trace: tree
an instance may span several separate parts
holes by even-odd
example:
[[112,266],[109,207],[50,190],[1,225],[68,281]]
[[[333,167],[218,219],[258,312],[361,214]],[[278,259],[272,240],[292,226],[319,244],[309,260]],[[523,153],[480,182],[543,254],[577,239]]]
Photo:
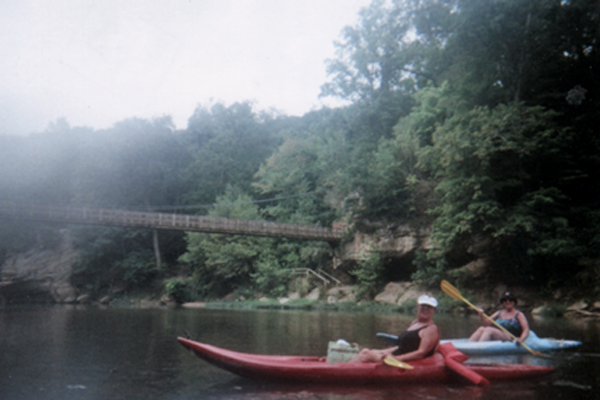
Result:
[[176,204],[180,201],[182,186],[180,182],[181,171],[186,167],[189,160],[185,147],[173,130],[172,122],[169,117],[151,121],[136,119],[125,120],[106,130],[97,132],[87,138],[86,145],[82,149],[84,156],[83,161],[76,175],[76,182],[78,195],[77,202],[88,205],[132,207],[148,209],[153,206],[162,206]]
[[[263,251],[268,251],[272,246],[273,239],[257,237],[190,232],[186,234],[187,250],[179,259],[188,264],[193,268],[197,289],[201,296],[222,296],[234,290],[248,285],[251,280],[251,274],[256,272],[255,264]],[[258,207],[252,203],[252,199],[241,190],[232,186],[228,186],[224,195],[217,198],[217,202],[209,211],[209,216],[214,217],[247,219],[252,220],[262,220]]]
[[[183,170],[189,162],[189,156],[179,138],[173,130],[171,118],[160,118],[152,121],[137,119],[126,120],[118,123],[112,128],[89,135],[81,149],[83,154],[82,161],[74,179],[77,190],[76,203],[88,206],[93,205],[105,207],[135,208],[149,211],[161,207],[170,207],[180,203],[183,195],[181,179]],[[153,229],[151,241],[157,268],[161,268],[162,258],[159,242],[158,231]],[[173,237],[169,232],[168,236]]]
[[[422,205],[430,201],[418,193],[417,186],[419,182],[427,181],[430,177],[426,170],[417,167],[419,150],[433,144],[433,134],[437,126],[441,125],[452,115],[465,109],[465,105],[454,93],[448,84],[443,84],[440,88],[428,87],[422,89],[413,96],[417,105],[409,115],[401,119],[394,128],[393,138],[381,140],[377,150],[369,160],[368,173],[361,186],[362,216],[369,217],[387,218],[395,220],[408,218],[415,213],[417,208],[423,211]],[[421,202],[421,206],[414,205]]]
[[152,288],[163,272],[154,259],[147,230],[100,227],[74,227],[73,241],[80,254],[71,278],[72,283],[80,289],[92,294],[99,294],[111,289],[123,289],[129,291]]
[[[388,141],[392,140],[393,128],[400,119],[408,115],[415,104],[414,95],[418,90],[432,83],[439,83],[443,72],[446,68],[444,48],[454,19],[454,2],[443,2],[432,0],[399,0],[390,2],[376,1],[360,12],[358,25],[344,28],[342,41],[336,43],[336,59],[328,61],[328,73],[332,80],[322,86],[322,96],[334,96],[355,102],[345,110],[350,126],[342,131],[348,144],[347,154],[350,161],[339,176],[345,177],[346,195],[354,213],[362,217],[380,217],[387,214],[394,218],[406,214],[408,194],[406,184],[407,173],[396,174],[401,167],[393,160],[394,156],[387,151]],[[406,166],[406,161],[397,159],[399,164]]]
[[328,60],[327,73],[332,76],[332,81],[322,86],[322,95],[339,97],[354,102],[369,102],[386,97],[394,93],[412,94],[418,86],[429,81],[438,82],[435,60],[446,42],[453,17],[454,2],[430,0],[396,0],[389,2],[382,0],[374,0],[370,6],[361,10],[359,14],[359,24],[353,27],[345,27],[342,33],[343,40],[335,43],[337,58],[333,60]]
[[[321,87],[321,96],[332,96],[353,102],[349,110],[352,114],[352,127],[348,134],[349,139],[354,143],[372,144],[365,148],[366,152],[372,151],[380,138],[391,136],[391,130],[400,117],[406,115],[413,105],[410,95],[417,89],[417,80],[426,76],[431,79],[426,67],[414,57],[416,43],[413,36],[413,7],[411,1],[394,1],[388,6],[384,0],[375,0],[369,7],[362,9],[359,15],[359,24],[353,27],[347,27],[342,31],[343,40],[335,43],[337,58],[327,61],[327,73],[332,79]],[[360,156],[366,156],[364,151]]]
[[336,133],[326,132],[321,135],[313,134],[299,135],[284,142],[277,151],[261,167],[256,174],[253,186],[262,197],[274,199],[272,203],[265,203],[263,214],[274,221],[304,224],[321,224],[328,225],[332,222],[336,212],[326,201],[327,189],[330,185],[327,181],[328,177],[335,174],[336,169],[341,167],[335,160],[339,149],[334,139]]
[[398,8],[385,8],[383,0],[376,0],[367,8],[360,10],[360,25],[353,27],[346,27],[343,31],[344,41],[334,43],[337,50],[337,59],[329,60],[327,70],[328,74],[333,76],[333,81],[322,86],[322,95],[334,96],[356,102],[361,101],[373,100],[403,86],[405,79],[402,75],[402,70],[404,66],[397,57],[411,27],[410,22],[402,18],[402,11]]
[[[477,108],[452,116],[436,129],[432,138],[433,144],[419,150],[420,162],[438,182],[437,189],[441,197],[441,205],[432,211],[435,216],[433,240],[435,248],[430,254],[430,259],[437,259],[437,274],[441,273],[440,266],[458,266],[448,256],[450,252],[462,248],[467,252],[482,242],[488,242],[483,253],[475,254],[471,251],[473,257],[496,256],[508,253],[518,254],[511,264],[503,266],[504,272],[513,278],[526,276],[545,280],[559,272],[549,261],[560,259],[575,259],[583,254],[584,250],[576,240],[573,223],[569,219],[570,211],[568,197],[562,189],[562,183],[571,169],[573,160],[563,150],[569,146],[573,136],[571,131],[556,124],[556,114],[540,107],[528,107],[519,102],[506,105],[500,105],[493,109]],[[420,277],[434,273],[431,269],[422,269]],[[541,260],[548,262],[544,268]],[[519,244],[517,252],[513,247]]]
[[194,159],[186,173],[187,190],[186,201],[190,204],[212,204],[218,196],[223,195],[228,185],[236,185],[246,192],[251,192],[250,183],[259,166],[271,153],[278,143],[278,138],[269,126],[270,120],[268,116],[258,116],[252,110],[251,103],[236,103],[228,107],[218,103],[209,110],[199,107],[189,121],[186,136],[186,141]]

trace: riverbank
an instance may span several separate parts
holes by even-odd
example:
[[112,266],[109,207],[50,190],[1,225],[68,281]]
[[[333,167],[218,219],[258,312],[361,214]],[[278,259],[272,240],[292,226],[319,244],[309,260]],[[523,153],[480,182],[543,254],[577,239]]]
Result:
[[[230,295],[223,299],[178,303],[166,296],[158,300],[138,297],[121,296],[102,303],[92,302],[103,306],[145,308],[169,308],[253,310],[291,310],[306,311],[388,313],[414,314],[418,295],[426,291],[410,282],[388,284],[385,290],[370,301],[355,301],[345,297],[337,298],[331,295],[322,300],[297,297],[293,292],[290,297],[276,298],[247,299]],[[539,316],[600,319],[600,302],[589,303],[583,300],[574,301],[565,297],[564,301],[539,297],[534,291],[530,291],[519,303],[519,309],[528,314]],[[476,312],[462,301],[452,299],[440,290],[428,291],[439,300],[437,312],[444,314],[467,315]],[[463,294],[472,303],[483,308],[489,315],[500,307],[488,291],[465,290]],[[352,286],[348,286],[329,293],[349,293]],[[399,286],[407,289],[402,292],[395,291]],[[527,300],[534,297],[535,301]]]
[[[100,306],[127,307],[207,307],[261,309],[288,309],[333,311],[389,309],[393,312],[413,312],[417,297],[427,291],[439,299],[438,313],[456,313],[465,314],[474,312],[461,301],[453,300],[438,288],[427,287],[412,281],[390,281],[368,301],[360,300],[357,287],[350,284],[333,283],[325,284],[320,280],[298,277],[287,286],[291,289],[285,297],[269,298],[258,292],[252,292],[247,288],[239,293],[235,291],[221,298],[201,299],[201,302],[178,304],[176,296],[169,295],[168,282],[186,275],[177,270],[153,284],[131,289],[118,282],[109,289],[87,292],[72,285],[71,280],[74,262],[77,258],[77,253],[73,248],[70,241],[64,238],[62,247],[55,249],[34,249],[11,258],[0,268],[0,304],[24,304],[47,303],[70,304],[96,304]],[[501,282],[487,282],[475,274],[462,285],[454,282],[469,301],[489,313],[498,309],[498,300],[504,291],[509,290],[518,298],[518,308],[526,313],[549,316],[571,315],[582,318],[600,318],[600,293],[596,290],[587,290],[572,282],[552,291],[545,287],[507,285]]]

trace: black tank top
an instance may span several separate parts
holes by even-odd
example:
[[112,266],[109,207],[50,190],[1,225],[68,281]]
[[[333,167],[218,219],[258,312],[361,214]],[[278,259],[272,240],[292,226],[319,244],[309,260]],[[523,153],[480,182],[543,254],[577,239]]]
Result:
[[[427,325],[420,328],[413,330],[406,330],[399,336],[397,341],[398,349],[393,352],[393,355],[399,355],[408,353],[416,350],[420,347],[421,338],[418,333],[423,329],[430,325]],[[435,346],[431,351],[426,354],[425,357],[428,357],[434,354],[435,350]]]

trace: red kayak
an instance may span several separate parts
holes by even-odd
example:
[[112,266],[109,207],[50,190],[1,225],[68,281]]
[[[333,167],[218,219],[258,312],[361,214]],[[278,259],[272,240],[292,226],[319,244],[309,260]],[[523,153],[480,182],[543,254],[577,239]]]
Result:
[[[328,363],[324,357],[300,356],[260,355],[236,352],[197,342],[179,337],[178,341],[186,348],[192,351],[199,357],[216,366],[243,377],[262,380],[324,383],[365,384],[412,383],[455,382],[461,375],[475,383],[486,383],[490,381],[522,379],[545,375],[554,371],[554,367],[548,367],[517,364],[494,364],[490,365],[460,364],[468,357],[452,348],[444,347],[446,351],[437,353],[426,359],[410,362],[414,369],[404,369],[380,363]],[[465,358],[456,357],[457,353]]]

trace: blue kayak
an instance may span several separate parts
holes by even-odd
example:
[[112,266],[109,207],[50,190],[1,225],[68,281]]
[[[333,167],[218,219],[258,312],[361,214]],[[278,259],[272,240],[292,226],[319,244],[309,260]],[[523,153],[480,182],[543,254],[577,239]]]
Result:
[[[468,342],[468,339],[451,339],[447,340],[441,340],[441,343],[451,343],[461,352],[470,356],[518,354],[528,354],[529,352],[526,348],[510,341],[502,341]],[[531,330],[525,344],[533,350],[542,352],[547,351],[555,351],[580,346],[583,342],[572,340],[567,340],[547,338],[540,338]],[[397,336],[385,333],[378,333],[377,336],[385,340],[393,346],[397,343]]]

